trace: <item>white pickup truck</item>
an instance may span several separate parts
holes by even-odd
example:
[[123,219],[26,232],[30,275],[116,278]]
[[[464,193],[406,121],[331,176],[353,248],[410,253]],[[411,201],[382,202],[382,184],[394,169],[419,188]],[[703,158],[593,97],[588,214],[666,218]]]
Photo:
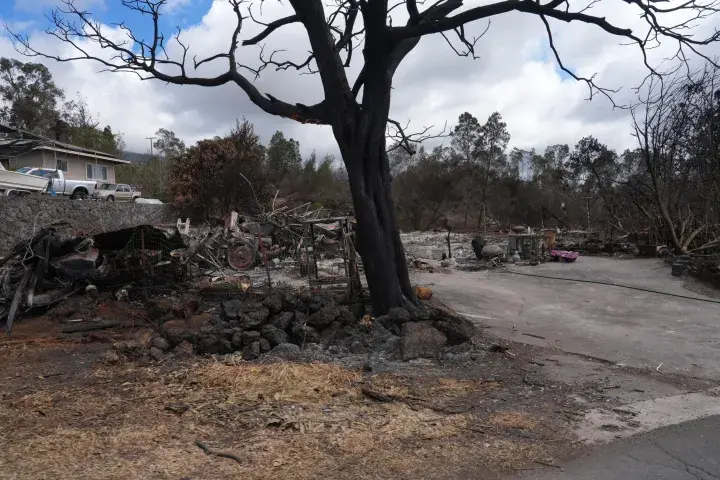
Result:
[[17,173],[22,173],[43,178],[49,181],[47,192],[52,195],[69,196],[71,200],[83,200],[91,197],[96,187],[96,182],[87,180],[76,180],[66,179],[63,171],[52,169],[24,167],[17,170]]
[[33,193],[42,193],[47,191],[50,181],[49,179],[21,172],[8,171],[0,163],[0,195],[7,196],[21,196]]

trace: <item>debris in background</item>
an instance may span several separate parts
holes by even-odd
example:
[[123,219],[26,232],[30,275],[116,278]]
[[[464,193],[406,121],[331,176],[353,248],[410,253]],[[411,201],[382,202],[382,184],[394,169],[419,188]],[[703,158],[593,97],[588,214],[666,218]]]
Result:
[[487,244],[481,249],[481,254],[484,259],[495,257],[501,255],[503,251],[502,247],[498,245]]
[[576,252],[567,251],[559,250],[553,250],[549,253],[554,261],[560,261],[569,263],[574,262],[578,258],[579,254]]
[[185,222],[182,222],[182,220],[178,218],[176,225],[178,231],[185,235],[189,235],[190,225],[190,219],[188,218],[187,217]]

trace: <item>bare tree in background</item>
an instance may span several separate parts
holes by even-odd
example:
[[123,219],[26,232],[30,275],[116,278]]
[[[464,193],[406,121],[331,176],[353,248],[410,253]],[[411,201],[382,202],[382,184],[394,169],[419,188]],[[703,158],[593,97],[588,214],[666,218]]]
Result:
[[[699,70],[663,79],[651,79],[649,90],[644,99],[633,109],[634,133],[639,143],[639,153],[645,168],[643,174],[635,178],[635,188],[651,200],[661,219],[675,249],[686,251],[699,234],[705,232],[717,235],[720,227],[720,141],[720,72],[716,66],[710,64]],[[719,236],[709,243],[720,242]]]
[[[287,0],[288,15],[265,24],[261,33],[241,41],[244,23],[253,19],[250,0],[228,0],[237,19],[236,27],[228,40],[228,48],[204,59],[195,59],[179,35],[167,36],[160,27],[161,9],[167,0],[121,0],[130,13],[146,16],[151,24],[151,35],[131,31],[128,22],[119,24],[127,39],[120,41],[71,0],[65,0],[64,6],[55,10],[50,18],[54,23],[51,35],[75,48],[77,55],[65,57],[53,56],[35,49],[24,35],[14,34],[21,53],[63,61],[92,60],[114,72],[133,72],[144,78],[153,78],[169,83],[210,87],[234,83],[261,109],[270,114],[290,118],[300,122],[331,126],[347,170],[358,226],[358,249],[362,257],[375,312],[380,314],[395,306],[411,307],[416,301],[410,284],[404,251],[397,228],[391,193],[391,179],[386,148],[386,130],[389,123],[396,128],[395,135],[407,149],[420,138],[405,134],[398,122],[388,119],[393,76],[399,65],[426,35],[443,35],[456,53],[474,58],[477,39],[465,35],[466,25],[493,17],[514,11],[536,16],[546,29],[550,46],[561,69],[574,78],[587,84],[591,95],[599,93],[611,98],[613,91],[596,85],[592,77],[584,78],[565,68],[554,44],[550,21],[577,22],[596,28],[636,46],[644,53],[662,38],[678,43],[677,59],[681,59],[718,39],[717,32],[706,38],[695,37],[694,22],[716,14],[719,0],[686,0],[681,3],[660,2],[656,0],[624,0],[646,21],[646,28],[638,32],[612,24],[600,15],[593,15],[592,6],[607,0],[595,0],[579,7],[568,0],[504,0],[468,8],[462,0],[440,0],[429,2],[408,0]],[[260,92],[250,79],[266,68],[307,70],[319,73],[324,99],[315,105],[303,105]],[[258,67],[239,64],[236,56],[241,46],[259,45],[277,30],[292,24],[303,26],[310,46],[310,55],[298,61],[278,60],[280,53],[262,54]],[[225,62],[228,70],[216,76],[203,77],[199,69],[210,62]],[[99,57],[84,49],[83,41],[94,42],[113,55]],[[364,62],[355,80],[348,78],[347,70],[354,56]],[[171,37],[180,47],[180,57],[170,58],[165,48]],[[362,44],[362,55],[354,55],[355,48]],[[648,69],[653,70],[643,54]]]

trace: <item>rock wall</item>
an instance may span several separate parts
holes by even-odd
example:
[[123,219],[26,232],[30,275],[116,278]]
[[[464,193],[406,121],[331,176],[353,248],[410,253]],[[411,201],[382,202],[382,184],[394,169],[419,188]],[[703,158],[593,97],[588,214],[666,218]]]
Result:
[[176,217],[168,205],[154,205],[123,203],[112,203],[93,201],[73,201],[46,197],[37,195],[21,198],[0,196],[0,254],[9,251],[12,246],[31,237],[35,225],[36,229],[61,220],[68,224],[57,228],[64,233],[91,235],[107,231],[145,224],[175,223]]
[[[330,348],[332,355],[341,356],[375,351],[389,353],[396,350],[399,338],[381,325],[361,325],[355,315],[345,306],[338,305],[332,296],[313,295],[307,292],[294,293],[288,292],[269,295],[260,303],[248,303],[239,299],[222,301],[213,318],[199,315],[189,319],[171,319],[162,324],[162,331],[168,348],[180,346],[181,351],[194,351],[201,354],[228,354],[241,351],[244,360],[254,360],[264,353],[271,351],[286,358],[299,353],[301,349],[321,349]],[[149,317],[160,321],[172,317],[178,309],[166,301],[162,305],[158,302]],[[168,311],[163,317],[161,311]],[[409,313],[404,311],[408,320]]]

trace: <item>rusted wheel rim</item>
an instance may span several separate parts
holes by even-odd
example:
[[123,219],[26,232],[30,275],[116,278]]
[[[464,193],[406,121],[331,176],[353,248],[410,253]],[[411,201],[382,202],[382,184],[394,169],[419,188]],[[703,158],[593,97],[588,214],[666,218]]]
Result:
[[240,271],[246,270],[252,267],[255,261],[255,252],[250,246],[246,245],[230,246],[228,252],[228,262],[233,269]]

